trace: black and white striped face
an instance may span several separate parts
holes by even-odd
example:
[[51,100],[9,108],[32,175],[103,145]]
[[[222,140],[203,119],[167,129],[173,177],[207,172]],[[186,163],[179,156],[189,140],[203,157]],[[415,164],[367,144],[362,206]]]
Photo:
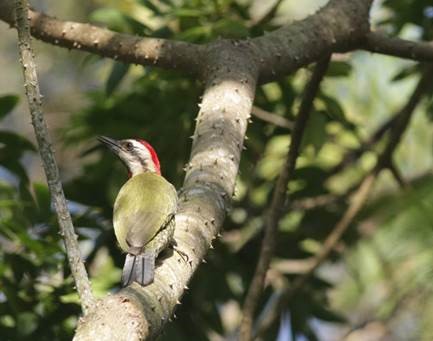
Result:
[[131,139],[115,140],[101,135],[98,140],[105,144],[120,158],[127,168],[131,177],[144,172],[151,172],[160,174],[159,163],[155,152],[151,146],[146,142],[142,140]]

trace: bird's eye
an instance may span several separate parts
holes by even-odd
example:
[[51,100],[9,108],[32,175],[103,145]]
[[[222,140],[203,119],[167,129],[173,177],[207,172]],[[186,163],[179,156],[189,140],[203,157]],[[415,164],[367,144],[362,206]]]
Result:
[[125,148],[129,151],[132,151],[133,149],[133,144],[131,142],[127,142],[125,146],[127,147]]

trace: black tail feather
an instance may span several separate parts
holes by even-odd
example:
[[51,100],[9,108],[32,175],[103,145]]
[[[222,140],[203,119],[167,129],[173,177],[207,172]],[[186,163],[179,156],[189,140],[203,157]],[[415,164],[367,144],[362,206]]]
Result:
[[155,258],[153,254],[146,254],[146,253],[137,255],[129,254],[129,252],[126,256],[125,263],[123,268],[122,277],[122,286],[125,287],[129,285],[134,281],[138,283],[142,286],[145,286],[153,282],[154,276],[155,262]]

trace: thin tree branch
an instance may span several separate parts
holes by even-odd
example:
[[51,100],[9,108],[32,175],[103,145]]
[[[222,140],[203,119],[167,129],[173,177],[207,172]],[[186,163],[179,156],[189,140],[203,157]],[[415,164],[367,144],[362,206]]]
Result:
[[243,308],[243,315],[240,327],[240,341],[249,341],[252,337],[252,328],[255,310],[263,288],[266,275],[275,247],[278,222],[280,218],[286,197],[288,182],[292,179],[303,135],[313,104],[314,99],[319,89],[320,84],[328,67],[330,56],[317,64],[310,80],[305,90],[297,118],[294,126],[287,158],[285,163],[281,171],[274,191],[271,205],[269,211],[266,216],[265,231],[259,258],[255,273],[246,296]]
[[328,206],[344,200],[346,194],[342,195],[337,195],[329,193],[330,194],[326,194],[320,195],[313,197],[309,197],[295,200],[286,207],[291,210],[302,210],[302,211],[314,209],[321,207]]
[[325,240],[321,249],[315,257],[315,261],[310,265],[310,269],[305,273],[297,278],[293,283],[280,297],[275,306],[266,317],[261,320],[255,329],[255,336],[260,335],[271,326],[296,292],[303,287],[309,278],[313,275],[315,271],[328,257],[363,206],[366,201],[376,179],[379,173],[384,169],[389,167],[394,152],[402,138],[405,131],[409,125],[410,120],[417,106],[425,93],[429,91],[433,85],[431,81],[433,74],[433,63],[425,71],[422,76],[408,102],[397,115],[398,119],[392,126],[388,142],[384,150],[381,154],[375,167],[364,179],[361,183],[353,197],[353,200],[340,220]]
[[26,0],[16,0],[16,24],[18,35],[18,42],[20,54],[20,60],[23,68],[24,84],[28,101],[32,124],[33,125],[44,169],[51,195],[57,215],[60,228],[64,241],[68,260],[80,299],[83,312],[85,315],[94,304],[94,300],[88,276],[82,260],[77,240],[72,221],[59,177],[59,173],[50,140],[47,126],[43,115],[40,90],[37,75],[36,65],[34,59],[31,43],[31,39],[27,15],[28,11],[28,4]]
[[409,184],[404,178],[400,171],[397,167],[395,163],[396,162],[390,162],[392,163],[388,167],[393,177],[401,189],[407,189],[409,188]]
[[279,127],[291,130],[293,129],[293,123],[284,117],[275,114],[267,111],[256,106],[253,106],[252,111],[252,115],[263,121]]
[[368,51],[392,56],[420,61],[433,61],[433,42],[416,42],[393,37],[389,37],[379,32],[370,32],[365,36],[365,40],[361,46],[361,48]]
[[[31,32],[33,36],[41,40],[58,46],[90,52],[101,56],[115,59],[127,63],[134,63],[144,65],[151,65],[180,70],[190,73],[198,73],[201,66],[202,49],[199,45],[162,39],[141,37],[118,33],[93,25],[67,21],[62,21],[30,9],[28,16],[30,21]],[[15,25],[13,7],[13,1],[7,0],[0,0],[0,19],[13,26]]]

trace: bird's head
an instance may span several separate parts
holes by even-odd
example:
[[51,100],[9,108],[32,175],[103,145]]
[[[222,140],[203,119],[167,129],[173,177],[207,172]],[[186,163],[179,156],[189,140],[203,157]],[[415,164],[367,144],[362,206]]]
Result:
[[115,140],[101,135],[98,140],[105,145],[120,158],[127,168],[128,172],[131,177],[144,172],[152,172],[160,175],[160,163],[157,154],[151,145],[143,139],[131,139]]

